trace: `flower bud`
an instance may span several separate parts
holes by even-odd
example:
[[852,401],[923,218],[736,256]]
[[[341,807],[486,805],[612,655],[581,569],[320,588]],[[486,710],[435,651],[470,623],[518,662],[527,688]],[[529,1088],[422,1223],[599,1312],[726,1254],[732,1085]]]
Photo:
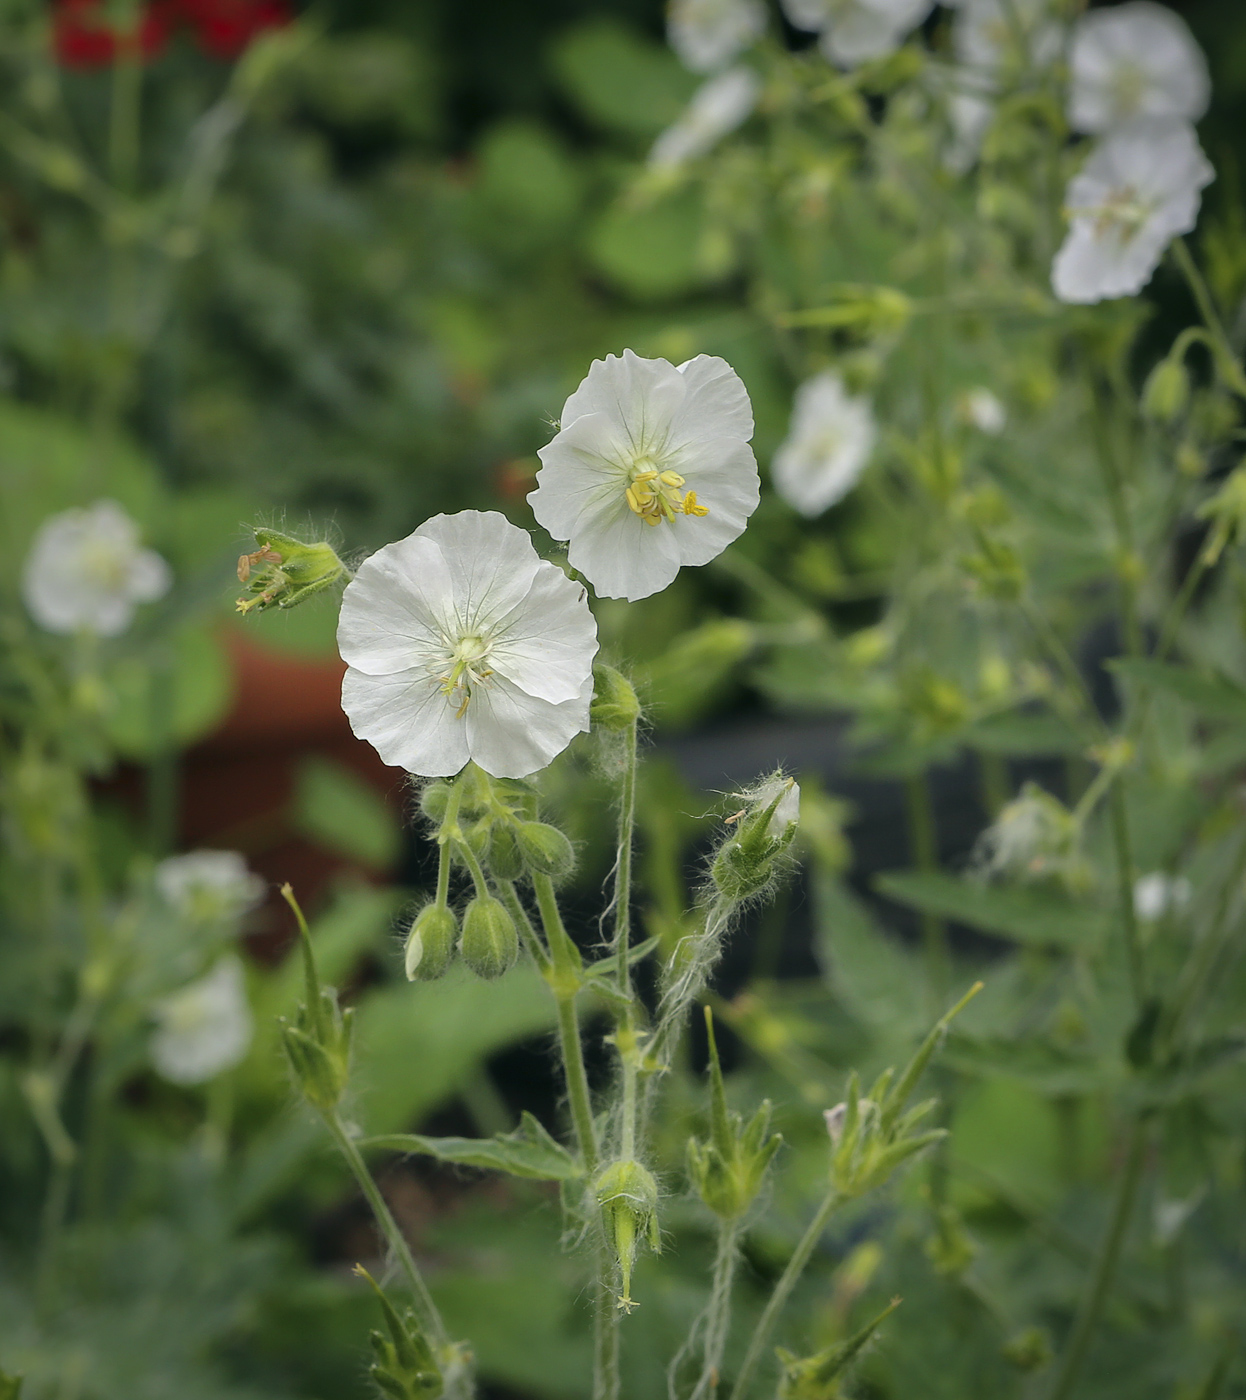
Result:
[[475,897],[468,906],[463,921],[460,951],[469,968],[480,977],[489,980],[499,977],[509,970],[517,960],[519,949],[518,935],[511,917],[500,902],[488,895]]
[[401,1316],[366,1269],[357,1264],[355,1272],[369,1283],[378,1297],[388,1336],[374,1330],[369,1336],[374,1358],[368,1372],[379,1390],[390,1400],[435,1400],[444,1393],[444,1378],[433,1350],[423,1333],[412,1310]]
[[514,830],[509,822],[498,822],[493,827],[488,859],[493,874],[500,880],[513,881],[521,878],[525,872],[524,858]]
[[450,785],[444,782],[434,781],[424,785],[419,794],[419,805],[422,814],[432,822],[440,824],[446,813],[451,790]]
[[736,904],[765,892],[777,872],[777,862],[795,836],[799,815],[799,788],[794,780],[777,775],[742,795],[751,806],[742,814],[737,832],[722,845],[711,867],[711,879],[721,895]]
[[619,1160],[606,1167],[597,1178],[594,1189],[607,1239],[619,1264],[622,1286],[618,1304],[620,1308],[630,1311],[635,1305],[630,1295],[630,1279],[639,1242],[644,1238],[655,1253],[660,1253],[661,1245],[656,1213],[658,1193],[656,1180],[646,1168],[634,1160]]
[[901,1302],[897,1297],[878,1315],[853,1335],[808,1358],[800,1358],[782,1349],[777,1349],[783,1372],[778,1394],[781,1400],[820,1400],[840,1393],[837,1382],[851,1363],[857,1359],[870,1343],[879,1327]]
[[1174,424],[1186,411],[1190,398],[1190,385],[1188,373],[1181,359],[1166,357],[1153,368],[1145,383],[1142,394],[1142,411],[1146,417],[1159,424],[1167,426]]
[[246,586],[246,594],[237,600],[237,612],[263,611],[271,607],[290,608],[348,576],[348,572],[331,545],[323,541],[308,544],[275,530],[257,528],[254,532],[258,547],[254,553],[241,555],[238,562],[238,580]]
[[283,1044],[294,1076],[305,1098],[321,1112],[331,1112],[338,1106],[345,1091],[348,1079],[353,1026],[353,1008],[340,1013],[332,990],[324,989],[319,992],[320,1003],[315,1015],[305,1006],[300,1006],[294,1025],[281,1022]]
[[593,666],[594,693],[590,708],[591,723],[610,731],[621,732],[637,721],[641,712],[639,701],[631,684],[619,671],[599,661]]
[[531,871],[557,879],[567,876],[575,865],[575,856],[572,844],[562,831],[550,824],[534,821],[520,823],[516,830],[516,839],[523,859]]
[[406,941],[405,956],[405,970],[408,981],[439,979],[446,972],[453,957],[459,933],[457,918],[452,910],[445,906],[427,904],[415,917]]

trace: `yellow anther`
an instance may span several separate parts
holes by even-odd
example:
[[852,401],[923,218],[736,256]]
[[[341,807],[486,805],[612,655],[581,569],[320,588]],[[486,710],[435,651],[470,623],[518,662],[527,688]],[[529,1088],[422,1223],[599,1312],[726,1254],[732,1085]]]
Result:
[[626,488],[626,498],[632,511],[638,514],[642,514],[642,508],[637,495],[633,487],[630,486]]
[[658,478],[659,474],[656,470],[650,470],[637,473],[633,480],[638,483],[653,481]]
[[709,513],[708,508],[698,505],[695,492],[689,492],[685,498],[677,489],[685,485],[685,478],[675,471],[648,469],[632,475],[625,487],[625,497],[629,508],[650,526],[655,526],[662,520],[673,521],[678,513],[701,517]]
[[685,483],[685,479],[680,475],[673,471],[667,470],[660,473],[660,480],[666,485],[672,487],[682,487]]
[[689,491],[684,498],[682,509],[685,515],[700,517],[709,515],[709,508],[698,503],[695,491]]

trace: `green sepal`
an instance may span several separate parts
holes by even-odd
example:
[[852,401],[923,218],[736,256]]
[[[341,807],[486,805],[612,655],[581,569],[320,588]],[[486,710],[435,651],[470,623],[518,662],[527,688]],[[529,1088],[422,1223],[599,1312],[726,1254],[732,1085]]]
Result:
[[901,1300],[897,1297],[878,1315],[852,1336],[808,1358],[800,1359],[780,1348],[776,1350],[783,1372],[779,1390],[780,1400],[834,1400],[838,1393],[838,1380],[850,1364],[857,1359],[885,1320],[899,1305]]

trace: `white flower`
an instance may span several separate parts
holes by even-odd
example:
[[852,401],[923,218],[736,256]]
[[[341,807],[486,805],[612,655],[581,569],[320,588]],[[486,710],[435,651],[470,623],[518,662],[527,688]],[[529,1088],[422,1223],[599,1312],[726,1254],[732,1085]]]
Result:
[[581,588],[552,564],[539,560],[528,534],[495,512],[466,511],[432,518],[405,539],[384,547],[364,562],[345,591],[338,630],[339,650],[348,664],[341,700],[356,735],[372,744],[385,762],[428,777],[455,775],[471,760],[496,777],[524,777],[546,766],[588,723],[597,628]]
[[944,154],[943,162],[946,169],[954,175],[964,175],[976,163],[986,134],[995,115],[995,104],[986,96],[968,90],[952,92],[948,98],[948,116],[952,131],[952,139]]
[[555,539],[569,541],[568,562],[589,579],[600,596],[640,599],[666,588],[682,566],[706,564],[741,534],[760,497],[757,465],[749,444],[754,425],[748,394],[734,370],[721,358],[701,355],[677,367],[662,359],[644,359],[629,351],[597,361],[564,406],[559,434],[539,452],[538,489],[527,497],[537,519]]
[[1134,907],[1137,918],[1145,922],[1156,922],[1171,910],[1176,912],[1188,905],[1192,892],[1191,882],[1185,877],[1173,877],[1161,872],[1151,872],[1136,879],[1133,893]]
[[233,850],[200,850],[167,858],[158,864],[154,873],[154,883],[161,896],[185,919],[199,923],[218,923],[238,919],[262,899],[265,891],[264,881],[249,870],[243,857]]
[[1003,404],[989,389],[979,386],[966,391],[958,401],[958,412],[964,421],[985,434],[994,436],[1002,433],[1007,423],[1007,414]]
[[1071,815],[1058,800],[1033,783],[1027,783],[1019,796],[1001,810],[994,824],[981,834],[975,850],[976,863],[985,875],[1026,879],[1050,876],[1064,868],[1071,858],[1075,827]]
[[668,36],[672,47],[686,66],[694,72],[712,72],[724,66],[755,41],[764,32],[766,21],[765,6],[758,0],[671,0],[668,12]]
[[710,79],[699,88],[680,117],[656,139],[647,160],[651,168],[667,170],[673,169],[708,152],[721,138],[738,128],[752,113],[761,91],[760,81],[752,69],[738,65]]
[[240,1063],[248,1051],[253,1033],[253,1020],[247,1000],[242,964],[235,956],[223,957],[209,974],[155,1005],[154,1013],[159,1025],[151,1041],[151,1057],[157,1071],[170,1082],[186,1085],[202,1083]]
[[788,436],[775,454],[771,470],[777,491],[792,507],[809,517],[816,517],[842,498],[855,484],[867,464],[877,439],[877,429],[869,400],[848,393],[839,374],[828,370],[805,382],[798,388]]
[[819,32],[819,47],[827,58],[841,67],[850,68],[896,51],[907,35],[923,21],[933,8],[934,0],[780,0],[783,10],[792,25],[800,29]]
[[1189,125],[1142,118],[1107,135],[1095,148],[1085,166],[1071,181],[1065,198],[1072,225],[1053,265],[1052,284],[1057,298],[1068,303],[1090,303],[1137,293],[1150,279],[1171,239],[1194,228],[1200,203],[1200,192],[1215,176]]
[[1210,100],[1210,82],[1206,59],[1183,20],[1172,11],[1149,0],[1136,0],[1118,6],[1090,11],[1075,24],[1070,52],[1069,117],[1074,129],[1097,135],[1140,116],[1195,122],[1205,114]]
[[1063,27],[1052,18],[1050,0],[965,0],[959,7],[953,31],[954,51],[968,78],[980,86],[984,83],[993,88],[1008,71],[1028,67],[1045,68],[1059,56],[1063,40]]
[[33,619],[48,632],[67,634],[82,630],[102,636],[117,636],[129,627],[137,603],[155,600],[167,592],[172,579],[167,563],[155,552],[140,548],[138,527],[115,501],[103,500],[86,509],[72,509],[50,517],[40,526],[24,565],[22,584],[23,599]]

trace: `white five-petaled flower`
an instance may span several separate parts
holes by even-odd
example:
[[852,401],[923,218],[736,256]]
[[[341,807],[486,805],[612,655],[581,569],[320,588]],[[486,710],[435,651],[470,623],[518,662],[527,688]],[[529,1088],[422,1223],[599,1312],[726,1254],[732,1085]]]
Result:
[[924,20],[933,7],[934,0],[780,0],[783,10],[793,27],[819,33],[819,48],[830,61],[845,69],[894,52],[908,34]]
[[808,517],[816,517],[841,499],[855,484],[867,464],[877,439],[877,428],[868,398],[848,394],[841,376],[829,369],[802,384],[797,390],[789,433],[773,459],[772,473],[777,491],[792,507]]
[[671,0],[668,11],[668,37],[672,47],[687,68],[695,72],[707,73],[722,68],[764,33],[766,21],[765,6],[758,0]]
[[1192,883],[1184,876],[1173,877],[1160,870],[1142,875],[1135,881],[1133,895],[1134,907],[1137,918],[1145,922],[1156,922],[1170,911],[1179,911],[1188,904],[1192,894]]
[[207,975],[157,1003],[153,1009],[158,1025],[150,1046],[152,1061],[160,1075],[173,1083],[188,1085],[203,1083],[240,1063],[249,1049],[253,1033],[253,1019],[247,999],[242,964],[235,955],[223,957]]
[[356,736],[371,743],[385,762],[427,777],[454,776],[471,760],[495,777],[524,778],[545,766],[588,726],[597,628],[581,587],[536,554],[528,534],[495,512],[466,511],[432,518],[404,539],[384,547],[361,565],[343,597],[338,633],[339,650],[348,664],[341,700]]
[[672,170],[708,152],[725,136],[743,124],[753,112],[761,92],[761,81],[753,70],[744,66],[735,66],[710,79],[698,89],[679,118],[656,139],[648,157],[650,167],[659,170]]
[[130,624],[137,604],[161,598],[171,585],[171,573],[163,557],[141,547],[138,526],[117,503],[105,499],[88,508],[69,510],[46,519],[38,531],[23,567],[22,596],[32,617],[46,631],[63,634],[84,631],[100,636],[119,636]]
[[537,520],[557,539],[569,541],[568,562],[590,580],[599,595],[637,600],[666,588],[682,566],[706,564],[742,533],[759,500],[759,478],[752,448],[753,418],[747,391],[733,369],[721,358],[701,355],[677,367],[662,359],[644,359],[627,350],[594,362],[586,378],[565,403],[559,434],[539,452],[538,489],[528,497]]
[[1052,286],[1060,301],[1084,304],[1138,293],[1150,279],[1171,239],[1195,227],[1202,189],[1215,177],[1190,125],[1153,118],[1141,118],[1108,134],[1094,149],[1087,163],[1069,184],[1065,204],[1071,222],[1069,232],[1053,263]]
[[205,924],[225,923],[239,918],[262,899],[265,888],[264,881],[248,869],[246,862],[238,852],[227,850],[199,850],[167,858],[158,864],[154,873],[154,883],[161,897],[188,921]]
[[1205,114],[1210,100],[1210,81],[1206,59],[1183,20],[1172,11],[1149,0],[1132,0],[1116,7],[1094,10],[1081,17],[1074,28],[1070,50],[1069,119],[1074,129],[1096,135],[1143,116],[1195,122]]

